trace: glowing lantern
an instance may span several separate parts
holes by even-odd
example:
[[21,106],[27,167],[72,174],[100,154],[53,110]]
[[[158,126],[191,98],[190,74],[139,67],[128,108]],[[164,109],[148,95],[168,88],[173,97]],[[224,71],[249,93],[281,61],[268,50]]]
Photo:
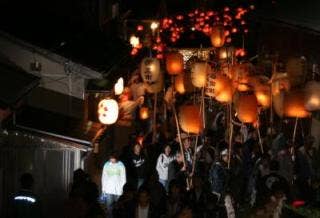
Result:
[[311,81],[306,84],[305,91],[305,107],[308,111],[312,111],[319,110],[320,108],[320,83],[315,81]]
[[214,95],[216,100],[223,103],[229,103],[232,101],[233,91],[232,82],[228,77],[221,75],[217,75],[215,80],[213,81],[215,82],[214,87]]
[[273,108],[277,115],[281,118],[283,117],[284,111],[284,92],[280,92],[279,94],[273,95],[272,100]]
[[293,91],[287,94],[285,94],[284,101],[284,115],[288,117],[294,117],[301,118],[308,117],[310,114],[306,109],[304,106],[304,92],[300,91]]
[[225,42],[225,30],[223,26],[221,25],[216,25],[212,27],[211,36],[210,35],[211,42],[213,46],[219,48],[223,46]]
[[175,89],[178,93],[183,94],[186,92],[184,81],[184,74],[179,74],[175,79]]
[[132,47],[136,48],[134,47],[137,47],[140,43],[139,37],[137,37],[133,35],[133,36],[130,37],[130,45],[131,43]]
[[205,62],[198,62],[193,65],[191,71],[191,78],[192,84],[196,87],[201,88],[205,86],[207,81],[207,75],[211,72],[211,68],[209,64]]
[[180,125],[183,131],[190,133],[199,134],[202,130],[203,126],[202,119],[199,106],[193,105],[183,105],[185,106],[181,106],[179,112],[179,119]]
[[172,52],[174,53],[169,53],[166,58],[166,68],[169,74],[172,75],[176,75],[182,73],[184,69],[184,66],[183,55],[178,52]]
[[152,83],[144,83],[145,87],[147,91],[147,92],[152,93],[157,93],[161,91],[162,90],[164,81],[163,80],[163,76],[164,75],[160,74],[159,78],[156,82]]
[[215,97],[215,74],[211,72],[208,76],[207,83],[205,89],[205,93],[206,95],[211,97]]
[[152,83],[156,82],[159,78],[160,74],[160,63],[158,59],[154,58],[144,58],[141,63],[141,67],[140,72],[142,78],[145,83]]
[[141,107],[139,111],[139,113],[140,119],[144,120],[149,118],[149,111],[148,107]]
[[109,125],[114,123],[116,122],[118,118],[119,110],[118,104],[115,100],[111,99],[104,99],[100,101],[98,105],[98,114],[99,120],[101,123]]
[[117,82],[114,86],[114,89],[115,95],[121,95],[124,89],[124,81],[122,77],[120,78],[119,78]]
[[234,54],[234,48],[232,47],[223,47],[219,49],[219,58],[222,59],[230,59]]
[[249,90],[249,84],[248,86],[249,80],[250,65],[249,63],[245,63],[243,64],[239,64],[234,67],[234,75],[233,79],[234,79],[235,86],[240,92],[244,92]]
[[259,86],[255,87],[255,95],[257,99],[259,106],[260,104],[263,108],[267,108],[270,107],[271,100],[270,95],[270,87],[267,85],[257,85]]
[[288,78],[292,86],[297,86],[301,84],[302,84],[303,80],[302,79],[305,72],[305,59],[299,57],[295,58],[289,58],[286,64],[286,71],[288,75]]
[[275,95],[279,95],[282,90],[287,91],[291,90],[290,89],[290,82],[288,78],[288,74],[286,73],[274,73],[272,76],[271,80],[272,82],[272,94]]
[[257,121],[258,111],[258,103],[255,95],[253,94],[240,94],[239,99],[238,99],[236,108],[239,120],[244,123],[253,123]]

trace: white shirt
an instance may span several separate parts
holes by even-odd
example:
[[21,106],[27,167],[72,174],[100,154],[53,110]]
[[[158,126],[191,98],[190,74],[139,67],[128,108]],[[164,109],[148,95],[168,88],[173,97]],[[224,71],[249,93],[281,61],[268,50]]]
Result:
[[122,194],[123,185],[126,183],[126,175],[125,168],[124,164],[120,161],[113,163],[109,161],[104,164],[102,175],[102,192],[107,194],[120,195]]
[[149,208],[149,204],[147,207],[143,208],[139,206],[138,207],[138,218],[148,218]]
[[163,153],[161,153],[158,158],[157,162],[156,169],[159,175],[159,179],[164,180],[168,180],[168,177],[169,165],[175,158],[172,156],[168,156]]

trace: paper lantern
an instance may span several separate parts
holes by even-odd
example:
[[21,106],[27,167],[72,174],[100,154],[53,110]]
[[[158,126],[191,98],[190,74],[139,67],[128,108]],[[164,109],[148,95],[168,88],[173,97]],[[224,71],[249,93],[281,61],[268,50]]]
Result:
[[199,63],[194,63],[191,70],[191,78],[192,84],[196,87],[201,88],[205,86],[207,81],[207,76],[211,71],[211,67],[208,63],[204,62],[197,62]]
[[152,83],[156,82],[159,78],[160,74],[160,63],[158,59],[154,58],[144,58],[141,63],[140,73],[142,78],[145,83]]
[[240,94],[237,102],[236,109],[238,116],[239,120],[244,123],[253,123],[257,121],[258,113],[258,103],[255,95],[253,94]]
[[120,78],[119,78],[117,82],[114,86],[114,89],[115,95],[121,95],[124,89],[124,81],[122,77]]
[[284,93],[282,90],[280,93],[272,96],[272,100],[273,108],[276,114],[281,118],[283,117],[284,113]]
[[225,30],[223,26],[221,25],[216,25],[212,27],[211,36],[210,35],[211,42],[214,47],[219,48],[223,46],[225,42]]
[[144,120],[149,118],[149,111],[148,107],[141,107],[139,111],[139,115],[140,119]]
[[289,93],[285,94],[284,101],[284,115],[288,117],[293,117],[302,118],[310,116],[310,114],[306,109],[304,106],[304,92],[301,90],[294,90],[296,91],[292,91]]
[[271,80],[272,82],[272,94],[275,95],[279,95],[282,90],[285,91],[289,91],[290,89],[290,82],[288,78],[288,74],[286,73],[274,73],[272,76]]
[[234,47],[223,47],[219,49],[219,58],[223,60],[225,59],[229,59],[233,57],[234,53],[235,52]]
[[305,103],[305,107],[308,111],[312,111],[319,110],[320,108],[320,82],[313,81],[306,83],[305,92],[305,97],[304,101]]
[[181,128],[184,132],[198,134],[202,131],[203,125],[202,120],[202,116],[200,112],[200,109],[198,105],[183,105],[185,106],[181,106],[179,110],[179,120]]
[[227,77],[223,75],[219,74],[218,74],[215,79],[214,82],[215,82],[214,87],[214,95],[216,100],[223,103],[229,103],[232,101],[233,91],[232,81]]
[[171,52],[173,53],[169,53],[166,58],[166,67],[168,74],[172,75],[176,75],[182,73],[184,69],[184,66],[183,55],[178,52]]
[[175,90],[180,94],[184,94],[186,92],[191,92],[194,88],[194,87],[191,82],[191,77],[189,73],[183,73],[176,76],[174,82]]
[[118,118],[119,110],[118,104],[115,100],[111,99],[104,99],[100,101],[98,105],[98,114],[99,120],[101,123],[109,125],[114,123],[116,122]]
[[208,75],[207,82],[205,88],[205,94],[210,97],[215,97],[215,78],[216,78],[214,73],[212,72]]
[[264,85],[260,84],[255,87],[255,95],[257,99],[259,106],[260,104],[263,108],[267,108],[270,107],[271,101],[271,99],[270,94],[271,96],[270,87],[268,85]]
[[238,64],[234,66],[234,74],[233,78],[235,87],[239,90],[237,91],[243,92],[247,91],[250,89],[249,84],[249,79],[250,67],[251,67],[249,63],[245,63],[241,64]]
[[162,74],[160,74],[159,78],[156,82],[152,83],[144,83],[145,87],[145,90],[146,88],[147,92],[155,94],[153,93],[160,93],[158,92],[162,91],[163,87],[164,81],[163,82],[164,79]]
[[305,63],[306,63],[305,59],[299,57],[295,57],[293,58],[289,58],[286,64],[286,71],[288,75],[288,80],[289,78],[290,83],[293,87],[301,85],[304,81],[302,78],[304,77],[304,74],[306,70]]

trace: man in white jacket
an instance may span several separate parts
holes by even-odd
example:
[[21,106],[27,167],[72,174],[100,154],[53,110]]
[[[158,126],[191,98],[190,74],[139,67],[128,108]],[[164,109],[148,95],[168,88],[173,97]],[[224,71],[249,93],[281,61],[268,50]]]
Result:
[[106,205],[109,213],[111,213],[112,209],[112,205],[116,202],[122,193],[124,184],[126,183],[126,173],[124,164],[120,161],[117,160],[117,156],[114,152],[113,154],[111,154],[109,159],[104,165],[102,175],[102,200]]

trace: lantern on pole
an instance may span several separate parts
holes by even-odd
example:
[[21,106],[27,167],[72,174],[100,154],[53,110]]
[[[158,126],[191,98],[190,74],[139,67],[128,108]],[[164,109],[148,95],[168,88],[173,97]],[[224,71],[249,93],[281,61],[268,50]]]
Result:
[[312,81],[311,81],[307,83],[305,87],[305,100],[304,98],[305,104],[305,108],[309,111],[311,111],[320,110],[320,82]]
[[184,132],[196,134],[198,134],[202,131],[203,127],[203,123],[201,114],[199,106],[195,105],[184,105],[180,107],[179,114],[179,120],[181,128]]
[[103,124],[109,125],[114,123],[116,122],[118,118],[119,110],[118,104],[115,100],[111,99],[104,99],[100,101],[98,105],[98,115],[99,121]]
[[304,102],[304,92],[301,90],[295,90],[285,94],[284,101],[284,115],[288,117],[303,118],[310,116],[310,113],[306,110]]
[[183,72],[184,68],[184,64],[183,55],[178,52],[171,52],[173,53],[169,53],[166,58],[166,67],[168,74],[173,75],[177,75]]
[[235,50],[234,47],[223,47],[219,49],[219,58],[222,60],[229,59],[233,57],[234,55]]
[[217,48],[219,48],[223,46],[225,42],[225,30],[223,26],[221,25],[214,25],[212,28],[211,35],[210,37],[212,45]]
[[227,77],[223,75],[217,75],[214,81],[215,82],[214,87],[214,91],[215,99],[220,102],[225,103],[229,103],[232,101],[233,91],[232,81]]
[[119,78],[117,82],[114,86],[114,89],[115,95],[121,95],[124,90],[124,81],[122,77],[120,78]]
[[201,88],[205,86],[207,81],[207,75],[210,74],[211,70],[211,66],[206,62],[196,62],[198,63],[194,63],[191,70],[191,78],[192,84],[196,87]]
[[139,116],[141,120],[145,120],[149,118],[149,108],[147,107],[141,107],[139,110]]
[[144,83],[145,87],[147,91],[148,92],[153,94],[158,93],[163,89],[164,81],[163,74],[160,74],[159,78],[156,82],[152,83]]
[[244,123],[253,123],[257,121],[258,115],[258,103],[255,95],[253,94],[240,94],[237,102],[236,109],[238,116],[239,120]]
[[270,86],[266,85],[264,85],[260,84],[255,87],[255,95],[257,99],[259,106],[260,104],[263,108],[267,108],[270,107],[271,101],[271,99],[270,94],[271,96],[270,90]]
[[158,81],[161,72],[160,71],[160,63],[158,59],[154,58],[144,58],[141,63],[140,73],[142,78],[145,83],[153,83],[157,81]]

